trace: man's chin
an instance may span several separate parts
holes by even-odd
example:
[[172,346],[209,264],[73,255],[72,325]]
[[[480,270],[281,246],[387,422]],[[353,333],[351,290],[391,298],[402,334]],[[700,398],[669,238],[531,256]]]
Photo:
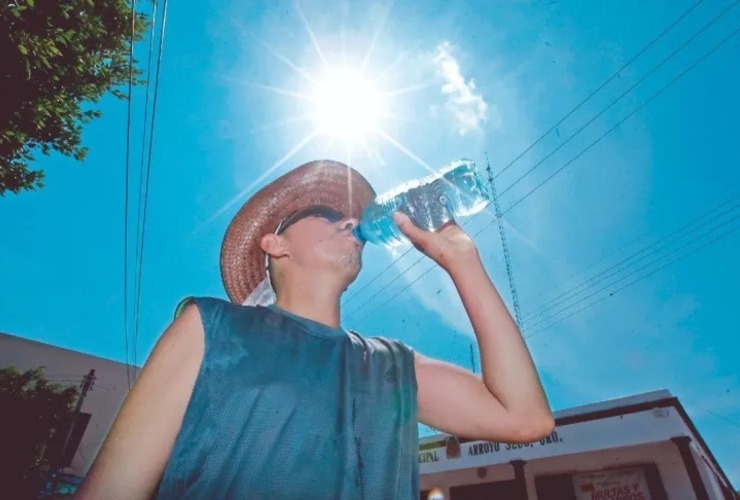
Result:
[[340,265],[342,269],[342,273],[347,277],[348,284],[354,282],[360,272],[362,265],[361,252],[352,252],[344,255],[339,259]]

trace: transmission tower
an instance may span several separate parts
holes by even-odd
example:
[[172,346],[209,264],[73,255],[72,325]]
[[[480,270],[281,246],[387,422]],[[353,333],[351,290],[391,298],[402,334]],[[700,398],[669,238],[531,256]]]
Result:
[[494,181],[492,169],[486,152],[487,172],[492,196],[502,247],[505,264],[513,305],[515,320],[520,329],[523,328],[521,312],[513,273],[513,269],[511,261],[511,256],[505,233],[500,205]]

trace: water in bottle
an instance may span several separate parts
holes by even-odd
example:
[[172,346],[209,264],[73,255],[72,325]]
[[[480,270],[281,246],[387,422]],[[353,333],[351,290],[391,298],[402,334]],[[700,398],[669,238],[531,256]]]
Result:
[[392,218],[393,213],[397,211],[405,213],[420,228],[431,231],[458,217],[472,215],[483,209],[490,201],[490,195],[479,175],[475,164],[472,160],[462,159],[453,162],[430,176],[404,184],[393,190],[378,196],[375,201],[364,210],[355,234],[358,239],[388,247],[397,246],[407,240]]

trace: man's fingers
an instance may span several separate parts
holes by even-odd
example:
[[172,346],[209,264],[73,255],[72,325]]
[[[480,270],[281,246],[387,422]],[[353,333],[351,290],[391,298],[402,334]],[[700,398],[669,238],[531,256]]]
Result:
[[393,218],[403,234],[407,236],[412,242],[417,244],[422,243],[425,239],[426,235],[424,231],[416,226],[407,215],[401,212],[397,212],[393,214]]

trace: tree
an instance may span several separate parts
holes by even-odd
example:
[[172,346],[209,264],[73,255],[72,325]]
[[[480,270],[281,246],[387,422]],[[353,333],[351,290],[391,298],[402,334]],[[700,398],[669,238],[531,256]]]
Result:
[[[44,462],[44,451],[55,435],[66,431],[78,393],[78,388],[49,383],[42,367],[22,372],[12,366],[0,370],[0,484],[5,492],[19,492],[25,487],[24,476],[34,466]],[[17,494],[12,498],[22,498]]]
[[[101,112],[93,106],[108,92],[121,99],[127,98],[120,86],[128,86],[130,73],[129,61],[131,32],[131,10],[127,0],[9,0],[0,4],[0,136],[0,197],[7,191],[15,193],[43,186],[44,171],[30,169],[29,164],[38,150],[47,155],[53,150],[82,162],[87,152],[81,141],[82,126],[101,116]],[[143,14],[136,14],[134,41],[142,40],[147,27],[147,20]],[[131,67],[132,85],[141,84],[140,73],[135,64]]]

